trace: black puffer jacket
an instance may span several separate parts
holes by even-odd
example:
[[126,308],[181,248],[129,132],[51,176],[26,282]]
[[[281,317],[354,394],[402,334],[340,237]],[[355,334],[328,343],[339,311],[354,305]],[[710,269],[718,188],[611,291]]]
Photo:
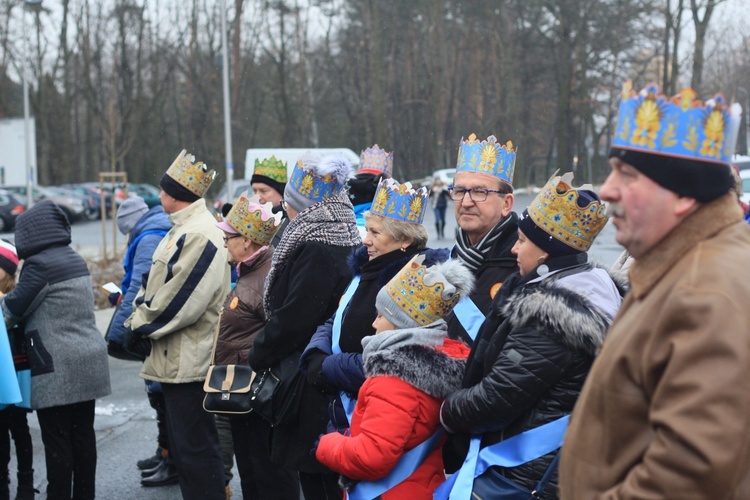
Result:
[[[468,445],[468,434],[483,434],[482,448],[571,413],[592,363],[621,299],[620,292],[606,273],[585,265],[557,281],[553,278],[532,282],[514,275],[503,284],[503,297],[496,297],[492,312],[479,334],[469,359],[462,389],[448,397],[441,412],[443,423],[451,431],[464,434]],[[530,489],[540,480],[555,455],[551,453],[520,466],[502,470],[503,475]],[[555,471],[543,498],[556,498],[557,476]]]

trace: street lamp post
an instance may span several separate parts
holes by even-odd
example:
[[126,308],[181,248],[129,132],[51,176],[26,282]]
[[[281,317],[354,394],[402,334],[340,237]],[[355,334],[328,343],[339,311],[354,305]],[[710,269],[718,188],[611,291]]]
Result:
[[[27,36],[25,13],[25,8],[22,17],[22,32],[24,40],[24,52],[22,68],[23,92],[24,122],[25,160],[26,185],[27,209],[33,205],[33,168],[31,164],[31,144],[30,121],[29,87],[28,76],[29,42]],[[24,7],[39,9],[42,4],[42,0],[24,0]]]
[[225,149],[226,169],[227,182],[226,182],[228,197],[230,203],[234,201],[233,196],[234,196],[233,185],[234,172],[232,154],[231,119],[230,111],[229,78],[228,49],[227,36],[226,4],[226,0],[221,0],[221,23],[222,55],[223,106],[224,114]]

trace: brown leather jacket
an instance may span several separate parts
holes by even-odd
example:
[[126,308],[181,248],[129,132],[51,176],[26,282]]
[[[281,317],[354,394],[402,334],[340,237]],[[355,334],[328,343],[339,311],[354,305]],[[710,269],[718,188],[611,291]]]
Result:
[[218,365],[237,364],[248,364],[247,357],[249,351],[258,332],[264,327],[266,320],[263,308],[263,293],[265,278],[270,269],[273,251],[271,246],[249,265],[240,264],[239,277],[235,287],[227,296],[224,302],[219,327],[214,364]]

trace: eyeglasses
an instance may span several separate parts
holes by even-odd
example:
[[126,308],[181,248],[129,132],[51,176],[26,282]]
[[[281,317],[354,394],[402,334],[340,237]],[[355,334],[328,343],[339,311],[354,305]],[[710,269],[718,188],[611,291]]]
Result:
[[223,236],[223,239],[224,243],[228,243],[229,240],[235,238],[241,237],[243,235],[239,234],[233,234],[235,235],[227,236]]
[[497,193],[502,196],[508,194],[508,193],[502,190],[496,190],[484,188],[474,188],[468,189],[460,187],[449,186],[448,190],[450,191],[451,197],[454,201],[462,201],[467,193],[472,201],[477,203],[486,201],[489,193]]

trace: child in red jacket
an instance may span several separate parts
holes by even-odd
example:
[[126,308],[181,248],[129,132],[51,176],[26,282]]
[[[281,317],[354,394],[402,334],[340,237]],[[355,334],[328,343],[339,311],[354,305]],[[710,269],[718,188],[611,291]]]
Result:
[[[376,303],[378,315],[373,325],[377,333],[362,340],[366,380],[359,392],[347,436],[335,432],[321,436],[315,455],[321,463],[342,475],[340,483],[352,499],[382,496],[383,500],[408,498],[413,499],[431,499],[435,488],[445,480],[441,449],[443,437],[435,434],[440,430],[439,411],[443,398],[460,387],[469,350],[463,342],[447,339],[447,326],[443,318],[450,312],[461,297],[468,296],[473,286],[474,276],[459,260],[452,260],[427,268],[422,263],[424,256],[416,256],[378,292]],[[409,458],[401,459],[410,451],[416,462],[410,466],[404,464]]]

